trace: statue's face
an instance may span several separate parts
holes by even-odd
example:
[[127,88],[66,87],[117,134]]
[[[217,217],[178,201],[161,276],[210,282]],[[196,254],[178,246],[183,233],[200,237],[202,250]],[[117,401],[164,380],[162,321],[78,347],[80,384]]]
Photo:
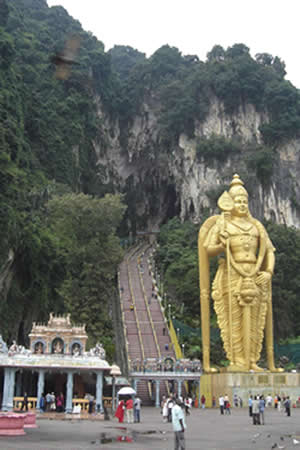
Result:
[[241,217],[246,216],[248,213],[248,200],[247,196],[243,195],[239,195],[234,198],[234,215]]

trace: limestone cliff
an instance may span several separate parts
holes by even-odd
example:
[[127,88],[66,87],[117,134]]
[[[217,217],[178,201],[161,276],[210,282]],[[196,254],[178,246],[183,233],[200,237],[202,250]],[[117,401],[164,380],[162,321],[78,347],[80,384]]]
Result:
[[[140,114],[136,116],[127,131],[127,140],[125,145],[120,143],[120,128],[118,124],[114,125],[113,133],[108,133],[110,126],[107,121],[104,131],[106,138],[106,145],[101,148],[95,144],[95,149],[101,182],[113,182],[114,187],[126,193],[129,207],[128,221],[136,214],[137,224],[129,223],[135,228],[154,228],[171,216],[177,213],[183,220],[189,218],[198,223],[205,211],[210,214],[217,211],[216,202],[219,194],[225,189],[235,172],[239,173],[245,182],[250,195],[250,207],[253,215],[290,226],[300,227],[300,213],[299,158],[300,140],[291,140],[282,144],[276,148],[272,175],[268,183],[258,178],[254,170],[249,169],[247,143],[262,144],[262,138],[259,129],[260,125],[269,121],[266,113],[257,112],[253,106],[249,104],[240,107],[235,115],[226,114],[224,105],[215,97],[211,102],[209,112],[205,121],[196,123],[194,139],[188,138],[185,134],[181,134],[177,142],[165,152],[161,143],[157,114],[158,106],[153,99],[144,102]],[[197,139],[204,136],[208,138],[213,135],[220,135],[230,139],[235,138],[240,144],[240,152],[228,156],[224,162],[214,159],[208,161],[197,154]]]

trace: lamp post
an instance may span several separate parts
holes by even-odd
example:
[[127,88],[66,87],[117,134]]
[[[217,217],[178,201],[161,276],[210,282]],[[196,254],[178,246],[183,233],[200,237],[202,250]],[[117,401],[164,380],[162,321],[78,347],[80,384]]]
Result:
[[178,328],[176,329],[177,333],[177,337],[179,343],[180,341],[180,329]]
[[171,304],[168,304],[168,318],[170,324],[171,321]]
[[111,367],[110,374],[112,377],[112,413],[116,412],[115,411],[115,386],[116,376],[122,375],[121,374],[120,367],[115,364],[114,363]]
[[185,354],[184,356],[184,351],[185,345],[183,342],[182,347],[182,355],[184,359]]

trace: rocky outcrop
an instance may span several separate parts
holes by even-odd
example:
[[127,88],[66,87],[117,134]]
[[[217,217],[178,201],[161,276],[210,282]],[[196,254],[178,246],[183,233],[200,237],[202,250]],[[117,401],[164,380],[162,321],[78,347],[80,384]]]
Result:
[[[192,140],[182,133],[177,143],[166,151],[161,145],[157,114],[158,106],[151,100],[144,103],[140,115],[136,116],[128,130],[125,144],[120,140],[121,130],[118,123],[114,124],[112,133],[107,130],[112,127],[106,123],[104,133],[107,141],[102,149],[95,143],[95,150],[98,159],[97,163],[102,182],[113,182],[115,189],[125,192],[137,218],[136,227],[149,228],[156,227],[168,217],[177,214],[183,220],[189,218],[198,223],[205,212],[212,213],[217,211],[216,202],[218,196],[230,182],[233,174],[238,172],[246,183],[250,196],[251,213],[260,219],[266,219],[290,226],[300,227],[300,171],[299,159],[300,141],[294,140],[281,145],[275,152],[275,162],[271,179],[268,183],[263,183],[257,178],[254,170],[249,170],[247,163],[248,156],[243,149],[246,143],[254,142],[258,144],[262,144],[262,137],[258,127],[269,120],[267,114],[256,111],[253,105],[243,105],[234,116],[226,114],[223,103],[216,98],[211,100],[210,110],[205,122],[196,123],[195,136]],[[221,135],[229,139],[238,137],[241,144],[241,153],[231,156],[223,163],[217,160],[208,162],[196,154],[197,138]]]

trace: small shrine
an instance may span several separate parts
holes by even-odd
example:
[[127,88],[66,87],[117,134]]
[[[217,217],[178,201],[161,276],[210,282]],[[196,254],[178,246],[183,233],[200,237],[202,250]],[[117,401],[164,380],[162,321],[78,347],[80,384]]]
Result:
[[39,324],[33,323],[32,329],[29,335],[31,352],[35,354],[68,354],[77,356],[83,354],[86,349],[86,344],[88,337],[85,330],[85,325],[77,325],[75,326],[71,324],[70,315],[64,316],[56,316],[52,313],[50,313],[50,317],[47,324]]
[[41,324],[33,323],[32,329],[29,335],[30,343],[29,350],[15,341],[8,347],[0,335],[0,397],[2,401],[1,410],[6,411],[12,411],[14,407],[15,397],[20,397],[26,392],[33,400],[37,406],[42,395],[48,392],[62,393],[65,399],[65,413],[71,413],[73,409],[73,404],[77,404],[86,394],[94,396],[97,410],[102,411],[103,387],[106,376],[110,375],[111,367],[106,360],[106,354],[101,342],[86,352],[86,345],[88,337],[84,325],[72,325],[69,314],[65,316],[56,316],[51,313],[47,324]]

